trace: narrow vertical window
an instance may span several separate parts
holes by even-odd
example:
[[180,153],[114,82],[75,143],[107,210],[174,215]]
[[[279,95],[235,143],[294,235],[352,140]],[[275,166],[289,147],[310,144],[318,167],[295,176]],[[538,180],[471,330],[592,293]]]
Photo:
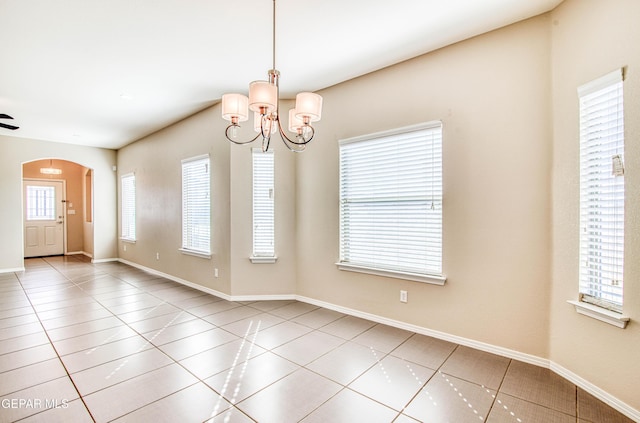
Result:
[[121,176],[121,238],[125,240],[135,241],[136,237],[136,198],[135,175],[132,173]]
[[257,262],[264,262],[266,258],[275,258],[274,189],[274,155],[273,151],[264,152],[258,148],[252,150],[253,174],[253,252],[252,261]]
[[210,191],[210,160],[208,155],[182,160],[182,252],[193,253],[197,255],[210,255],[210,208],[211,204]]
[[595,80],[578,88],[580,109],[580,245],[579,282],[580,300],[617,312],[623,312],[624,216],[625,189],[624,178],[624,130],[623,107],[623,86],[622,69]]
[[93,220],[93,185],[93,173],[91,169],[88,169],[85,175],[85,184],[84,186],[85,190],[84,194],[85,216],[85,222],[92,222]]
[[340,257],[339,268],[440,284],[444,284],[445,278],[442,274],[442,123],[436,122],[340,141]]

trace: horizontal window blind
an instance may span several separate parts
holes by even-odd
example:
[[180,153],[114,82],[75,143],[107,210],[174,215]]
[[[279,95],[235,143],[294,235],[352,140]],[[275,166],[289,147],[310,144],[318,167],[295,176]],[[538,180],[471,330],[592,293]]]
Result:
[[442,126],[439,122],[345,141],[340,142],[340,262],[376,269],[423,274],[442,274]]
[[121,177],[121,237],[125,239],[134,240],[136,239],[136,197],[135,174],[126,174]]
[[625,194],[623,162],[624,145],[623,92],[622,71],[618,70],[579,88],[580,116],[580,255],[579,288],[582,300],[616,311],[622,312],[623,298],[624,230],[624,206]]
[[182,211],[183,215],[182,226],[182,248],[188,250],[205,253],[210,253],[210,208],[211,204],[210,193],[210,175],[209,171],[210,161],[208,156],[200,156],[182,161]]
[[253,173],[253,256],[258,257],[275,257],[274,206],[274,155],[273,151],[263,152],[261,148],[252,149]]

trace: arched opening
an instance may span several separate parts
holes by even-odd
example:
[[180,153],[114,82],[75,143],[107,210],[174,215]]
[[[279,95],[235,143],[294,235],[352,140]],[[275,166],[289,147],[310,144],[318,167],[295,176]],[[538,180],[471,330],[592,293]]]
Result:
[[23,198],[24,258],[42,256],[80,254],[93,258],[93,170],[74,162],[52,158],[48,158],[22,163],[23,183]]

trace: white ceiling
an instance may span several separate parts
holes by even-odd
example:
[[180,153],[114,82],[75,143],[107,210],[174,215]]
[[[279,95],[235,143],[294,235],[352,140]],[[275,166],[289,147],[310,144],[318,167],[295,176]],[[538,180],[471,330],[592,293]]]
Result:
[[[227,92],[246,92],[249,81],[267,78],[267,70],[272,67],[272,0],[0,0],[0,38],[2,42],[0,66],[0,112],[14,116],[14,121],[1,120],[20,127],[16,132],[0,128],[0,135],[6,135],[116,149],[214,104]],[[292,97],[296,92],[318,90],[465,39],[553,9],[561,0],[277,0],[276,68],[281,72],[281,96]]]

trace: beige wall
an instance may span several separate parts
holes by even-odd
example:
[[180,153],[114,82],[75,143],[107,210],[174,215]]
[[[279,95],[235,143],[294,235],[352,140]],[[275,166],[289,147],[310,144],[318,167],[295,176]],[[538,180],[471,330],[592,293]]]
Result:
[[[274,151],[275,185],[275,248],[278,259],[275,264],[252,264],[249,259],[252,253],[252,162],[251,149],[262,148],[259,141],[244,146],[232,145],[230,150],[231,170],[230,184],[231,198],[231,259],[233,280],[231,291],[234,296],[269,295],[293,295],[296,290],[296,271],[297,256],[295,231],[296,225],[295,188],[296,190],[295,165],[296,155],[288,150],[276,135],[269,149]],[[287,111],[291,106],[287,101],[280,104],[281,111]],[[215,119],[220,120],[220,109],[215,107]],[[218,142],[230,143],[224,137],[219,137]],[[245,134],[245,139],[256,134]]]
[[[66,223],[66,253],[79,253],[86,252],[84,245],[85,236],[84,231],[84,177],[86,168],[77,164],[63,160],[54,160],[50,161],[45,159],[23,164],[23,178],[47,179],[64,180],[66,189],[66,206],[67,210]],[[40,168],[49,167],[51,162],[54,167],[62,170],[62,175],[44,175],[40,173]],[[69,214],[69,210],[74,210],[75,214]]]
[[[136,244],[118,241],[119,256],[124,259],[194,283],[225,293],[229,293],[230,279],[229,249],[230,241],[229,212],[229,145],[216,141],[216,121],[211,108],[119,150],[118,155],[118,177],[133,172],[136,179]],[[181,160],[208,153],[211,161],[212,223],[211,229],[212,247],[212,259],[205,259],[183,254],[178,250],[181,246]],[[219,278],[214,278],[214,268],[219,268]],[[158,252],[160,259],[155,259]]]
[[[548,334],[550,275],[550,174],[551,152],[549,49],[550,43],[549,16],[544,15],[449,47],[323,91],[324,103],[323,119],[317,126],[318,138],[298,161],[298,198],[298,294],[345,307],[541,357],[548,357]],[[445,287],[337,270],[335,263],[338,259],[339,229],[338,140],[432,120],[443,121],[443,269],[448,278]],[[400,289],[408,291],[408,304],[399,303]]]
[[[549,360],[639,410],[640,334],[636,322],[640,313],[640,239],[638,232],[639,145],[640,87],[638,47],[630,40],[640,39],[634,16],[639,16],[639,4],[633,0],[615,2],[567,0],[555,11],[463,42],[322,91],[325,103],[322,121],[317,124],[317,137],[304,155],[293,155],[276,142],[276,265],[251,265],[251,146],[233,146],[222,137],[225,125],[217,105],[119,150],[118,176],[135,171],[137,188],[137,243],[117,242],[115,190],[120,180],[110,171],[112,153],[78,147],[3,138],[0,166],[0,186],[10,202],[20,201],[20,163],[64,151],[64,158],[95,169],[96,256],[115,256],[237,298],[296,295]],[[449,278],[445,287],[338,270],[338,140],[432,120],[442,120],[444,135],[444,271]],[[627,204],[625,313],[633,319],[628,329],[621,330],[577,314],[565,301],[577,298],[577,86],[620,66],[628,66],[625,94],[627,145]],[[212,259],[204,259],[180,254],[181,216],[180,160],[209,153],[212,164]],[[23,239],[12,223],[20,222],[20,210],[0,208],[0,229],[10,242],[0,244],[0,269],[18,267],[22,258],[15,251]],[[409,292],[409,303],[399,303],[399,290]]]
[[[219,106],[215,106],[119,150],[118,157],[118,175],[134,172],[136,176],[137,236],[136,244],[119,241],[120,258],[189,281],[228,295],[240,296],[253,295],[293,295],[295,291],[295,165],[293,155],[281,145],[275,144],[276,190],[276,232],[278,261],[274,264],[252,264],[249,260],[252,250],[252,164],[251,149],[260,145],[232,146],[224,137],[225,121],[221,119]],[[212,259],[207,259],[185,255],[178,251],[181,245],[181,159],[209,153],[211,159],[212,215]],[[214,272],[217,267],[219,278],[214,278]],[[156,253],[160,253],[160,260],[156,260]]]
[[[225,122],[220,116],[220,108],[216,106],[149,136],[118,151],[118,176],[133,172],[136,176],[136,244],[120,241],[118,246],[120,257],[129,261],[228,295],[293,295],[295,291],[295,170],[294,157],[280,145],[274,145],[276,157],[276,232],[278,261],[274,264],[251,264],[249,258],[252,252],[251,148],[260,145],[232,146],[224,137]],[[185,255],[178,251],[181,245],[182,223],[181,159],[209,153],[211,160],[211,176],[212,198],[211,222],[212,258],[208,259]],[[214,277],[214,269],[218,269],[218,278]],[[156,253],[160,253],[160,260],[156,260]]]
[[[640,27],[637,22],[640,15],[640,3],[635,0],[607,1],[593,1],[567,0],[552,13],[552,60],[554,137],[552,182],[553,196],[552,278],[550,347],[550,359],[554,362],[601,388],[640,411],[640,293],[640,194],[640,65]],[[627,67],[624,85],[625,135],[625,234],[624,313],[632,319],[627,329],[622,330],[576,313],[566,300],[577,300],[579,220],[578,214],[579,196],[579,173],[578,152],[579,148],[577,87],[619,67]]]
[[94,219],[95,225],[93,256],[95,260],[117,259],[116,238],[116,196],[115,173],[112,169],[116,162],[116,151],[110,150],[5,136],[0,136],[0,191],[3,201],[0,211],[0,232],[2,239],[0,246],[0,272],[23,268],[22,180],[22,164],[28,162],[45,158],[55,158],[77,163],[94,170],[94,184],[95,192],[99,193],[94,200]]

